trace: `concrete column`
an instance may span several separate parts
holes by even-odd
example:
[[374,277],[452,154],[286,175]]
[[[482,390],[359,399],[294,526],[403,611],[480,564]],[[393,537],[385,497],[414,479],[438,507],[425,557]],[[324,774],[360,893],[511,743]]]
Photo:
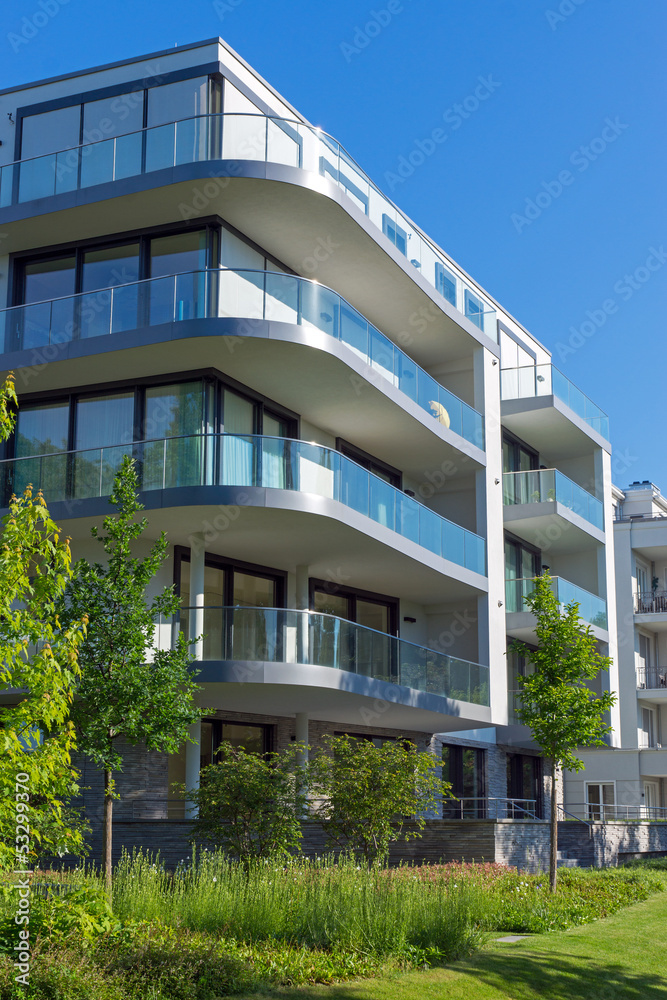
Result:
[[500,725],[507,724],[508,701],[505,644],[506,630],[504,544],[500,402],[500,365],[494,355],[487,349],[480,347],[474,351],[473,364],[475,407],[484,414],[485,424],[487,466],[476,474],[476,531],[487,541],[488,596],[479,597],[477,603],[478,625],[478,657],[480,663],[487,663],[490,668],[490,693],[493,723]]
[[[295,738],[297,743],[302,743],[307,748],[309,740],[309,718],[307,713],[303,712],[298,712],[295,717],[296,722],[295,729]],[[299,754],[298,761],[299,768],[305,767],[308,761],[308,749],[306,749]],[[308,790],[307,782],[304,777],[301,782],[301,789],[307,796]],[[308,813],[307,806],[304,812],[305,817]]]
[[[309,611],[309,567],[305,565],[296,565],[296,610],[301,611]],[[308,616],[300,613],[297,617],[297,662],[302,663],[307,663],[309,659],[308,628]],[[306,718],[306,740],[307,738],[307,716]]]
[[[187,790],[199,788],[200,775],[201,745],[201,719],[189,726],[188,733],[193,742],[186,742],[185,761],[185,784]],[[198,811],[196,806],[191,801],[186,801],[185,815],[187,819],[196,818]]]
[[[190,551],[190,635],[194,637],[201,637],[204,631],[205,548],[203,532],[193,535]],[[203,639],[199,638],[192,648],[195,660],[203,660]]]

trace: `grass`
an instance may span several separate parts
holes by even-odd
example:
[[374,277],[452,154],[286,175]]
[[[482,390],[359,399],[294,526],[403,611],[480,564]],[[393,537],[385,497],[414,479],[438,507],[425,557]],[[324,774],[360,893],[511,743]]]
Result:
[[[31,925],[32,938],[41,929],[34,952],[31,1000],[211,1000],[224,996],[250,996],[255,989],[274,990],[269,996],[374,998],[411,997],[411,977],[395,978],[400,971],[448,965],[457,973],[431,970],[416,974],[420,998],[432,983],[438,997],[452,975],[474,978],[474,986],[450,996],[519,998],[550,994],[471,992],[485,981],[482,964],[493,954],[502,980],[502,966],[515,956],[514,945],[479,952],[488,936],[511,932],[540,932],[590,925],[597,929],[609,924],[593,923],[641,900],[659,899],[664,913],[667,894],[652,895],[667,884],[667,872],[657,865],[655,870],[563,871],[557,896],[550,895],[544,876],[527,876],[499,865],[442,865],[394,869],[364,868],[351,859],[260,863],[248,868],[205,853],[196,864],[170,873],[143,855],[125,859],[114,875],[114,911],[109,910],[99,876],[93,872],[47,873],[41,877],[51,883],[60,880],[64,889],[47,901],[34,892]],[[12,895],[8,892],[0,916],[0,950],[10,955],[15,935],[11,919]],[[329,988],[328,992],[275,992],[275,988],[355,980],[372,976],[367,985]],[[13,1000],[9,959],[0,955],[0,1000]],[[535,976],[552,959],[523,956]]]
[[667,1000],[667,966],[665,959],[667,936],[667,892],[663,892],[597,923],[525,939],[515,944],[499,944],[494,941],[473,957],[448,967],[328,987],[317,986],[244,995],[244,1000],[348,1000]]

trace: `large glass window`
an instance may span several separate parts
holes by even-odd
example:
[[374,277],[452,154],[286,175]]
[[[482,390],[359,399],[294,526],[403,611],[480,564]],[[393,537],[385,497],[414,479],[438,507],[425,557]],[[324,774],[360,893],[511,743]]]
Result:
[[71,338],[73,333],[75,301],[72,297],[76,287],[75,256],[65,256],[26,264],[23,273],[22,301],[31,307],[22,309],[18,308],[10,314],[9,349],[28,349],[45,346],[51,343],[64,342]]
[[508,818],[530,818],[530,814],[534,813],[540,819],[542,815],[542,762],[540,757],[526,754],[510,753],[507,757],[507,796],[515,802],[510,804]]
[[75,256],[71,256],[56,258],[26,264],[24,270],[23,302],[30,303],[73,295],[75,291]]
[[76,407],[75,426],[75,441],[74,472],[75,496],[80,498],[104,495],[111,492],[115,475],[124,455],[132,453],[134,418],[134,391],[89,397],[78,400]]
[[437,291],[451,304],[456,306],[456,281],[452,273],[439,263],[435,262],[435,282]]
[[77,105],[27,116],[22,119],[21,134],[21,158],[26,159],[77,146],[80,140],[80,124],[81,112],[80,105]]
[[15,454],[18,459],[24,456],[50,456],[43,458],[27,458],[13,465],[14,475],[9,485],[14,492],[21,494],[30,482],[41,489],[47,502],[66,498],[67,456],[57,452],[66,452],[68,445],[69,410],[68,403],[58,402],[33,406],[21,406],[18,413],[15,437]]
[[148,119],[147,123],[149,127],[177,121],[199,115],[206,115],[208,108],[208,77],[202,77],[173,83],[150,88],[148,92]]
[[[80,335],[83,339],[136,328],[138,324],[138,288],[136,284],[140,276],[140,246],[138,242],[86,251],[83,256],[82,285],[83,292],[95,290],[94,294],[82,296],[80,306]],[[112,293],[106,290],[115,286],[123,286]]]
[[506,612],[515,612],[523,610],[523,598],[534,589],[531,581],[541,574],[541,556],[538,551],[515,539],[506,538],[505,543],[506,606]]
[[150,324],[195,318],[206,314],[206,278],[203,272],[207,266],[208,246],[207,231],[200,230],[151,239],[149,264],[150,278]]
[[451,791],[458,801],[454,802],[446,801],[443,806],[443,818],[484,818],[486,814],[485,785],[485,750],[455,745],[442,745],[442,779],[452,785]]
[[169,488],[193,483],[197,481],[206,442],[202,436],[204,386],[201,380],[171,385],[150,387],[145,390],[144,438],[148,443],[143,448],[143,466],[144,488]]
[[143,126],[143,114],[144,92],[141,90],[85,103],[83,110],[83,142],[96,142],[102,139],[110,138],[141,130]]

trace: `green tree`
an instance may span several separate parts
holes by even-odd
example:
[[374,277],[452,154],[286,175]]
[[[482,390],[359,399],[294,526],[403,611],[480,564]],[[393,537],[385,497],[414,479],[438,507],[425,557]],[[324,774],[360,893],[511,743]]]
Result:
[[300,780],[299,767],[305,747],[300,744],[291,744],[280,753],[256,754],[223,742],[217,752],[218,760],[201,771],[199,788],[187,792],[188,797],[198,808],[198,816],[193,822],[192,839],[206,841],[245,861],[260,857],[290,854],[299,849],[302,835],[301,822],[306,805],[306,796]]
[[179,599],[170,585],[150,600],[146,592],[168,555],[168,542],[163,532],[143,560],[132,556],[132,546],[147,527],[147,518],[136,519],[143,507],[138,500],[138,483],[134,461],[126,456],[115,478],[110,500],[118,512],[103,519],[104,535],[94,526],[90,532],[100,542],[107,558],[106,565],[79,560],[76,564],[62,604],[61,617],[75,622],[84,612],[90,616],[86,637],[80,648],[81,674],[72,711],[79,750],[104,771],[104,817],[103,862],[109,891],[111,884],[112,858],[112,815],[115,796],[114,772],[123,770],[122,754],[118,744],[121,739],[132,745],[143,744],[147,749],[174,754],[188,737],[188,727],[202,715],[193,698],[198,689],[191,672],[191,643],[180,633],[173,649],[160,649],[155,627],[161,616],[168,619],[179,610]]
[[[74,731],[69,717],[73,686],[79,674],[77,655],[86,625],[83,616],[62,628],[57,616],[56,603],[64,590],[72,568],[69,543],[52,520],[41,492],[34,496],[30,486],[20,497],[12,496],[0,535],[0,686],[6,693],[0,708],[0,863],[20,867],[43,854],[82,853],[84,824],[68,801],[78,793],[77,774],[70,761],[75,744]],[[0,440],[6,440],[14,426],[17,401],[11,376],[0,389]],[[30,832],[16,831],[20,821]]]
[[574,752],[578,748],[605,744],[604,736],[612,730],[602,719],[615,702],[615,695],[609,691],[598,696],[586,685],[609,667],[612,660],[598,653],[592,629],[579,618],[579,604],[573,601],[562,608],[553,592],[551,577],[546,572],[535,580],[535,590],[524,601],[536,617],[537,648],[533,649],[522,643],[514,643],[512,647],[534,667],[533,672],[518,678],[521,706],[517,713],[521,722],[530,727],[535,740],[552,769],[550,843],[550,888],[555,893],[557,882],[557,770],[580,771],[585,764]]
[[[378,748],[369,740],[342,735],[326,737],[327,747],[315,755],[309,763],[307,773],[314,817],[321,823],[331,844],[361,852],[369,861],[387,855],[390,843],[399,839],[408,840],[421,836],[426,822],[425,813],[434,809],[448,796],[451,786],[440,778],[437,772],[438,763],[431,753],[418,751],[414,744],[404,741],[387,741]],[[411,825],[406,828],[405,823],[409,818]]]

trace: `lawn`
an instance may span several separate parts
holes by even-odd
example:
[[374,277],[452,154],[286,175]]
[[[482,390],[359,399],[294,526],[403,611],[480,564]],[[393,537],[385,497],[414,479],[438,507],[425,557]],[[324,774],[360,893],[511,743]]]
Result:
[[[261,994],[263,1000],[269,997],[284,1000],[445,1000],[665,1000],[667,996],[667,893],[659,893],[602,921],[564,931],[531,937],[514,944],[500,944],[494,941],[472,958],[446,968],[329,987],[308,987]],[[244,1000],[254,1000],[249,994]]]

